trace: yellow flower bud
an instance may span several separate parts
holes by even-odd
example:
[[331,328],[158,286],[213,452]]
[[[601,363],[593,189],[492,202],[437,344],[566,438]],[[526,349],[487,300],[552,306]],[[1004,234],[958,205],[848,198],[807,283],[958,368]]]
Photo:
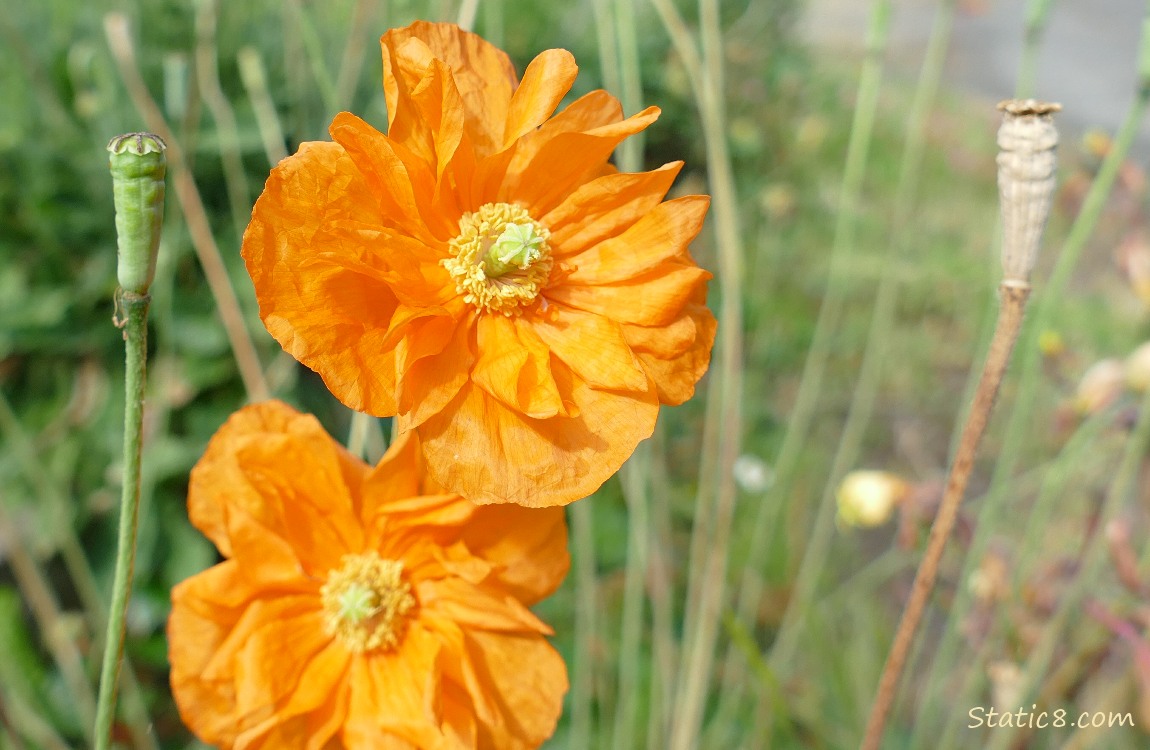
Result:
[[1080,415],[1088,415],[1098,413],[1110,405],[1120,396],[1126,385],[1126,373],[1122,360],[1112,359],[1103,359],[1088,368],[1081,378],[1074,397],[1073,406]]
[[1144,393],[1150,385],[1150,341],[1136,348],[1127,358],[1124,363],[1126,386],[1132,391],[1138,393]]
[[896,506],[903,501],[909,490],[909,485],[901,478],[889,472],[870,470],[853,471],[844,478],[837,491],[838,511],[838,521],[841,526],[868,528],[876,527],[885,523],[890,519]]

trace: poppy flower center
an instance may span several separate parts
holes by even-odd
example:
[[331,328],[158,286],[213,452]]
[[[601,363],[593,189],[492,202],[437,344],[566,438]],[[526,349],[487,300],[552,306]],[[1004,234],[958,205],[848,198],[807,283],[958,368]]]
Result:
[[410,611],[417,605],[410,585],[403,579],[403,562],[381,558],[375,551],[360,555],[344,555],[340,568],[329,573],[327,581],[321,589],[325,626],[328,635],[336,637],[351,651],[360,653],[377,649],[390,650],[400,643]]
[[460,234],[449,242],[454,257],[440,261],[455,282],[457,292],[465,297],[465,301],[489,312],[498,312],[508,316],[516,315],[535,300],[548,279],[553,263],[547,241],[550,233],[520,206],[507,203],[488,203],[462,217],[460,221]]

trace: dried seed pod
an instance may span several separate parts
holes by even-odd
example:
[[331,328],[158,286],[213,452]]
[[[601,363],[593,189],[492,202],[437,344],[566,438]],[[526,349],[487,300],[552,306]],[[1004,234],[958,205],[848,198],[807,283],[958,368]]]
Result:
[[1017,286],[1029,286],[1029,278],[1035,264],[1043,230],[1049,213],[1055,186],[1055,149],[1059,138],[1051,115],[1061,109],[1060,105],[1027,100],[1009,100],[997,106],[1005,114],[997,138],[1000,152],[997,158],[1000,204],[1003,220],[1003,237],[1002,258],[1005,284]]

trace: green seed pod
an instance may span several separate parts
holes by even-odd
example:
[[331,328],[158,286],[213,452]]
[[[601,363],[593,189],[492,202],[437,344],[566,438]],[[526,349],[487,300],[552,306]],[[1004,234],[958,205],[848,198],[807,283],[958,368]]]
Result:
[[114,137],[108,144],[110,170],[112,175],[118,242],[118,256],[117,275],[120,286],[124,291],[141,295],[146,294],[153,280],[163,218],[165,189],[166,159],[165,153],[166,145],[160,137],[149,133],[133,133]]

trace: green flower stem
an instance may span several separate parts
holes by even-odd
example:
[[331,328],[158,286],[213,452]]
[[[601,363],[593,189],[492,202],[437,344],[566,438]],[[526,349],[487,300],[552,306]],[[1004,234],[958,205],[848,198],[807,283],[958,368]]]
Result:
[[118,323],[123,322],[126,347],[125,385],[124,452],[122,466],[122,490],[116,562],[111,605],[105,638],[96,716],[95,750],[109,750],[115,703],[115,693],[120,671],[125,627],[125,616],[128,603],[135,558],[141,477],[141,459],[143,416],[146,377],[147,319],[150,296],[121,291],[118,296],[118,306],[123,316]]

